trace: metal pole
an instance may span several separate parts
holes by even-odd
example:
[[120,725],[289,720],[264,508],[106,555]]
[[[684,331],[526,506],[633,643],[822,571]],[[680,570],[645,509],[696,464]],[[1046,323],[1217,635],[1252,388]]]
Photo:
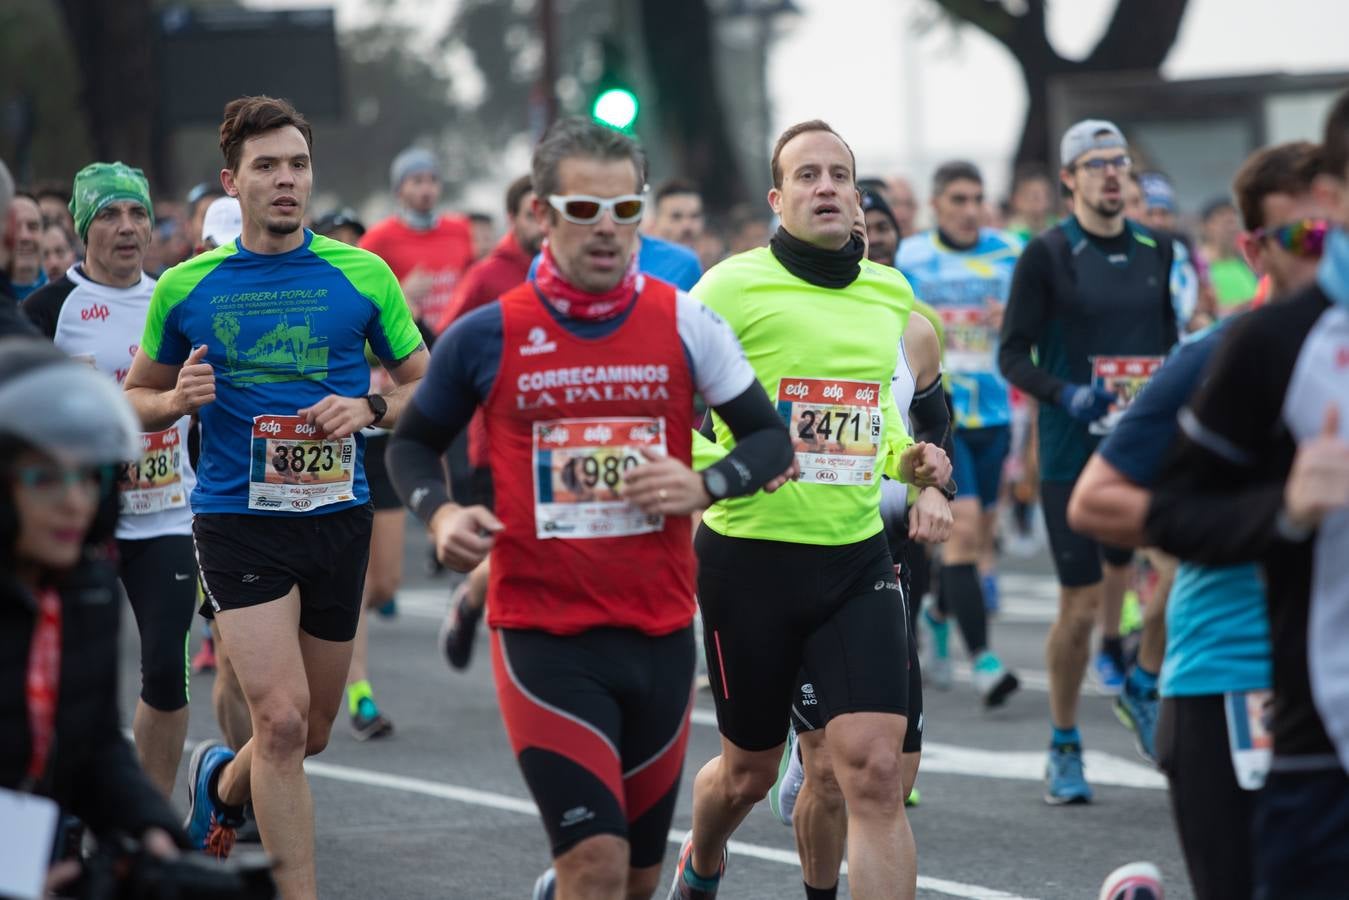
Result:
[[538,27],[542,38],[543,48],[543,56],[539,87],[543,106],[545,129],[557,120],[559,111],[556,91],[557,71],[557,42],[554,0],[538,0]]

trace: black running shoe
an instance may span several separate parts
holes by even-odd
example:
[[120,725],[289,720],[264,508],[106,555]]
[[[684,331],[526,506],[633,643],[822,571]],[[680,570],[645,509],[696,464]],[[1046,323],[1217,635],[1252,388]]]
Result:
[[483,606],[474,607],[468,601],[468,579],[464,580],[451,596],[451,606],[440,633],[440,645],[449,665],[458,670],[465,670],[470,662],[478,624],[483,614]]

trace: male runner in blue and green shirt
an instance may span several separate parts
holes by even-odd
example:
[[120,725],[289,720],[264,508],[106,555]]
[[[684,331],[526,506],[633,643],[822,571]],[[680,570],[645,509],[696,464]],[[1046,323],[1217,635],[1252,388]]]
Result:
[[[124,385],[147,430],[159,429],[191,412],[199,417],[203,434],[198,484],[192,495],[194,538],[203,586],[249,706],[256,733],[237,755],[215,741],[198,746],[189,768],[189,837],[220,857],[228,854],[245,803],[251,799],[267,853],[279,862],[275,878],[283,898],[316,898],[312,802],[302,766],[304,757],[322,751],[340,706],[358,618],[372,519],[362,460],[364,426],[393,423],[426,367],[427,354],[393,273],[373,254],[313,234],[301,225],[312,184],[311,130],[287,101],[248,96],[227,104],[221,134],[223,188],[242,202],[243,230],[239,239],[165,272],[153,296],[143,339]],[[367,340],[399,386],[386,395],[372,395],[364,350]]]

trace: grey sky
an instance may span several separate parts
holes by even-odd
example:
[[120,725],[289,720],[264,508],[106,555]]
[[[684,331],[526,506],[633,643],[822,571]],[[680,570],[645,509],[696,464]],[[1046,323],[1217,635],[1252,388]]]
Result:
[[[807,118],[824,117],[849,140],[859,159],[859,169],[871,172],[901,172],[925,181],[934,165],[951,156],[970,158],[987,168],[991,187],[998,191],[1019,136],[1026,102],[1018,68],[1001,46],[975,29],[940,26],[920,38],[912,26],[919,13],[932,7],[924,0],[794,0],[804,12],[775,44],[769,75],[775,101],[774,120],[781,127]],[[1179,39],[1163,71],[1173,78],[1279,71],[1294,72],[1334,71],[1349,68],[1343,37],[1349,30],[1349,1],[1334,0],[1191,0]],[[1051,38],[1059,52],[1072,58],[1085,55],[1103,30],[1115,0],[1062,0],[1049,4]],[[844,78],[821,78],[821,65],[802,65],[821,49],[836,50],[841,40],[854,48],[845,71],[850,89],[843,89]]]
[[[922,182],[939,161],[958,155],[983,165],[994,195],[1003,189],[1008,161],[1019,137],[1025,101],[1018,68],[1002,47],[973,28],[955,29],[942,25],[919,37],[912,23],[933,7],[927,0],[794,0],[803,13],[784,26],[771,55],[769,79],[776,128],[808,118],[824,117],[850,141],[865,172],[904,173]],[[1349,69],[1343,38],[1349,31],[1349,0],[1191,0],[1180,36],[1163,70],[1171,77],[1181,78],[1261,72],[1311,72]],[[1116,0],[1059,0],[1049,3],[1051,38],[1061,54],[1084,56],[1101,33]],[[410,20],[422,23],[421,34],[433,35],[450,18],[459,0],[396,0],[395,9]],[[336,6],[341,28],[359,24],[370,14],[368,0],[249,0],[257,6]],[[820,54],[836,54],[844,50],[842,69],[831,75]],[[475,81],[452,60],[460,86],[472,89]],[[483,202],[500,192],[483,185]],[[523,147],[508,162],[518,168]]]

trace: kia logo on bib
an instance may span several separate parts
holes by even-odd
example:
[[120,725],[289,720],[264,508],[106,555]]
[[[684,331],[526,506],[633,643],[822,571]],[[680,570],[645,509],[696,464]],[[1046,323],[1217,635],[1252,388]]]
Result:
[[105,321],[110,317],[110,310],[108,306],[103,304],[95,304],[90,307],[82,310],[80,315],[83,321],[88,321],[92,320]]
[[837,473],[829,470],[818,470],[816,474],[817,479],[821,481],[832,482],[837,481],[838,477]]
[[528,336],[529,344],[520,346],[520,355],[525,356],[531,356],[554,352],[557,348],[556,343],[547,339],[547,334],[542,327],[536,326],[530,329]]
[[302,499],[296,499],[291,501],[292,508],[299,510],[307,510],[312,506],[312,502],[310,500],[301,498]]

